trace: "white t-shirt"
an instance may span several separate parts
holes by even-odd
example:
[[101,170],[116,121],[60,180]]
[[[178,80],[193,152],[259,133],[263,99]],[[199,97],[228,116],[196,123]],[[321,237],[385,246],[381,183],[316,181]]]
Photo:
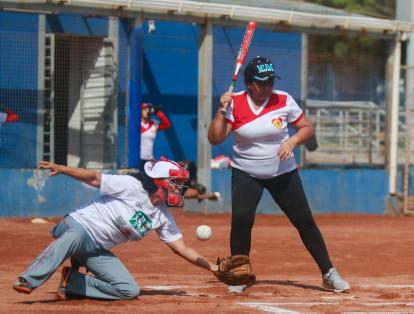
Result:
[[109,249],[119,244],[132,240],[137,241],[144,237],[154,228],[161,240],[167,243],[180,239],[182,236],[176,224],[172,215],[165,204],[153,206],[147,193],[142,186],[141,182],[129,175],[113,175],[103,174],[102,177],[100,191],[100,197],[93,201],[85,207],[81,208],[70,214],[74,219],[82,225],[90,236],[103,248]]
[[303,116],[303,112],[290,94],[278,90],[274,90],[269,98],[256,111],[253,102],[246,90],[235,94],[233,100],[226,113],[226,122],[232,124],[234,136],[233,155],[233,161],[232,166],[241,170],[254,177],[261,178],[271,178],[293,170],[297,167],[295,159],[293,155],[287,160],[281,161],[278,156],[279,149],[282,142],[289,138],[288,128],[288,124],[294,124],[300,121]]
[[0,111],[0,125],[6,122],[7,121],[7,117],[9,115],[5,112]]
[[141,137],[140,158],[143,160],[150,160],[154,158],[153,153],[153,149],[156,136],[158,130],[159,124],[158,122],[153,120],[149,120],[148,122],[142,122],[141,120]]

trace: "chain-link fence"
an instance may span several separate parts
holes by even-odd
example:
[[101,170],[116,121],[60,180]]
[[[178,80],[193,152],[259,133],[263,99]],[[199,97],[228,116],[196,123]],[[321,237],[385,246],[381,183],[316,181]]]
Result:
[[[36,164],[37,132],[37,103],[39,94],[37,84],[36,86],[38,72],[37,51],[38,38],[36,33],[0,31],[0,109],[4,116],[7,115],[0,123],[0,167],[15,168],[28,167],[32,167]],[[14,115],[14,119],[9,118]]]
[[94,168],[108,168],[116,165],[117,101],[117,90],[116,86],[117,66],[113,44],[108,38],[89,36],[76,36],[61,34],[46,34],[43,38],[36,33],[14,32],[0,32],[0,99],[2,112],[13,112],[19,119],[9,119],[0,124],[0,167],[15,168],[34,168],[39,160],[48,160],[63,164]]
[[[313,151],[304,151],[304,165],[314,164],[322,166],[327,164],[361,166],[384,166],[387,158],[387,131],[388,115],[386,103],[386,80],[385,76],[388,46],[386,42],[379,40],[369,40],[362,38],[328,37],[325,41],[321,36],[311,37],[310,41],[308,87],[308,95],[305,107],[306,112],[309,118],[314,124],[318,148]],[[399,126],[400,133],[399,142],[400,148],[398,161],[402,162],[402,145],[406,128],[404,106],[401,102]]]
[[109,40],[99,37],[86,37],[56,34],[46,35],[45,46],[44,107],[42,159],[52,160],[58,163],[93,168],[111,167],[115,165],[116,117],[115,88],[116,66],[114,55],[114,47]]
[[[42,35],[37,33],[1,31],[0,36],[0,101],[3,106],[18,116],[19,120],[0,123],[0,167],[15,168],[33,168],[42,159],[75,166],[98,168],[114,167],[121,164],[117,158],[117,152],[122,151],[125,144],[125,134],[117,134],[125,125],[125,83],[119,85],[117,80],[127,81],[127,60],[120,67],[117,63],[116,49],[122,50],[125,57],[128,44],[124,37],[119,47],[106,37],[53,34]],[[305,105],[306,113],[315,126],[318,148],[314,151],[305,151],[304,164],[384,165],[386,157],[387,123],[387,109],[385,105],[385,58],[368,54],[354,54],[346,58],[337,58],[325,53],[314,53],[309,52],[308,99]],[[412,157],[413,144],[407,152],[406,138],[407,124],[404,96],[401,100],[400,121],[399,160],[402,165],[405,156]],[[154,78],[146,70],[146,83],[153,84],[154,96],[161,94]],[[406,96],[406,74],[402,73],[401,94]],[[229,56],[228,65],[233,63],[233,56]],[[155,43],[162,46],[164,41],[160,40]],[[118,92],[118,86],[124,90]]]

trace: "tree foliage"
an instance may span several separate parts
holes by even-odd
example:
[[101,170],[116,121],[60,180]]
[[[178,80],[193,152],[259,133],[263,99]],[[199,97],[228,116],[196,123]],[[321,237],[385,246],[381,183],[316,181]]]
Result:
[[348,12],[371,16],[381,18],[395,18],[395,0],[306,0],[306,2],[314,3],[333,8],[340,9],[344,10]]
[[[384,55],[386,51],[386,46],[384,41],[360,34],[360,36],[356,36],[348,37],[346,33],[341,36],[311,36],[310,41],[311,50],[316,53],[331,53],[337,58],[348,58],[353,56],[353,55],[364,54]],[[347,11],[347,12],[365,15],[384,19],[388,18],[393,19],[395,14],[395,4],[396,0],[305,0],[309,2]]]

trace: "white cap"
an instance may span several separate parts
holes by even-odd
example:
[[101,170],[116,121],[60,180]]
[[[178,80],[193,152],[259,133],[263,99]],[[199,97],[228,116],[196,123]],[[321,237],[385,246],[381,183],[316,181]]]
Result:
[[144,164],[144,169],[147,175],[155,179],[158,178],[169,178],[170,176],[170,170],[179,170],[179,166],[175,164],[175,163],[171,161],[157,160],[152,160],[154,161],[149,161]]

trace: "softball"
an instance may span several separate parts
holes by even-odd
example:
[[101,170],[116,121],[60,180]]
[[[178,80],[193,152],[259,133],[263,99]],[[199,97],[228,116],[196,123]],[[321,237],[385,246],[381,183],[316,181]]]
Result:
[[197,227],[196,231],[196,235],[199,240],[205,241],[211,238],[212,234],[212,229],[207,225],[201,225]]

